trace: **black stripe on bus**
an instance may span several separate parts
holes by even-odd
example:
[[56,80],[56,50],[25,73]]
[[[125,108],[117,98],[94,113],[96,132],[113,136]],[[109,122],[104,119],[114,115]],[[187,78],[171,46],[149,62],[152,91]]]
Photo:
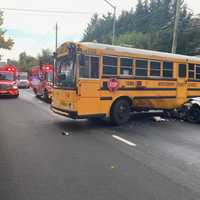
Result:
[[191,82],[199,82],[200,84],[200,80],[188,80],[189,84]]
[[189,91],[200,91],[200,88],[188,88]]
[[120,88],[117,90],[125,90],[140,91],[176,91],[176,88]]
[[100,97],[100,100],[112,100],[112,97]]
[[[119,88],[118,91],[176,91],[176,88]],[[101,90],[105,91],[109,90],[108,87],[103,84],[103,88],[102,86]]]
[[139,97],[134,97],[134,99],[176,99],[176,96],[137,96]]
[[150,80],[165,81],[177,81],[177,79],[175,78],[158,78],[144,77],[123,77],[119,76],[121,77],[117,76],[102,76],[102,78],[106,79],[115,78],[120,79],[124,80],[122,79],[127,80]]
[[200,95],[198,96],[194,96],[190,95],[192,96],[187,96],[187,98],[195,98],[200,97]]

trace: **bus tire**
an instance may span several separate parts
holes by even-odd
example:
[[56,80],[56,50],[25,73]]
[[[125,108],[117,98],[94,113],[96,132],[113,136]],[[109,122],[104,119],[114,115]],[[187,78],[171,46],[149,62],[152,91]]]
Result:
[[198,106],[192,106],[188,111],[186,117],[187,121],[191,122],[192,123],[199,123],[200,121],[200,107]]
[[50,100],[49,99],[48,91],[45,89],[43,92],[42,98],[46,101]]
[[126,99],[122,98],[118,100],[112,105],[112,106],[110,115],[111,121],[114,125],[121,125],[127,123],[130,118],[131,111],[131,107],[130,103]]

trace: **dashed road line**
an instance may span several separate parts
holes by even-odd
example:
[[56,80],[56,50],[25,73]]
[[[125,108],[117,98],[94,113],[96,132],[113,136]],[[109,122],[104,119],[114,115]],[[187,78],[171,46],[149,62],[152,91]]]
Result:
[[132,141],[129,141],[116,135],[112,135],[112,137],[130,146],[135,147],[136,147],[136,144],[131,142]]

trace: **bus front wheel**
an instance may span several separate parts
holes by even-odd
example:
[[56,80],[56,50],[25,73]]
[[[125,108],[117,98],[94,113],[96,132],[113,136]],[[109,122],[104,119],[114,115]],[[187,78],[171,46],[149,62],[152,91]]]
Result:
[[126,123],[130,119],[131,109],[130,103],[125,99],[120,99],[116,101],[113,105],[111,109],[111,122],[116,125],[121,125]]

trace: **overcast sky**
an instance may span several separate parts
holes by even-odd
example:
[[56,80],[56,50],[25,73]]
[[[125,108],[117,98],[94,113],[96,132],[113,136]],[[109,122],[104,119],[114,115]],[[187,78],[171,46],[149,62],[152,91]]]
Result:
[[[48,14],[20,12],[4,11],[4,23],[3,27],[7,30],[6,36],[14,39],[15,44],[11,51],[0,50],[0,54],[3,54],[3,60],[6,60],[8,58],[17,59],[20,52],[25,51],[30,55],[37,56],[41,51],[41,49],[46,48],[53,50],[55,45],[55,25],[58,21],[59,31],[59,36],[58,41],[60,45],[63,42],[68,40],[72,41],[76,41],[80,40],[87,25],[90,20],[91,16],[95,13],[105,13],[114,11],[102,0],[94,1],[96,0],[58,0],[54,1],[44,0],[1,0],[0,8],[16,8],[48,10],[60,10],[72,12],[87,12],[87,14]],[[118,15],[122,10],[129,10],[133,7],[134,9],[137,2],[137,0],[109,0],[117,6]],[[193,13],[200,13],[200,0],[184,0],[189,5],[187,6],[195,12]]]

